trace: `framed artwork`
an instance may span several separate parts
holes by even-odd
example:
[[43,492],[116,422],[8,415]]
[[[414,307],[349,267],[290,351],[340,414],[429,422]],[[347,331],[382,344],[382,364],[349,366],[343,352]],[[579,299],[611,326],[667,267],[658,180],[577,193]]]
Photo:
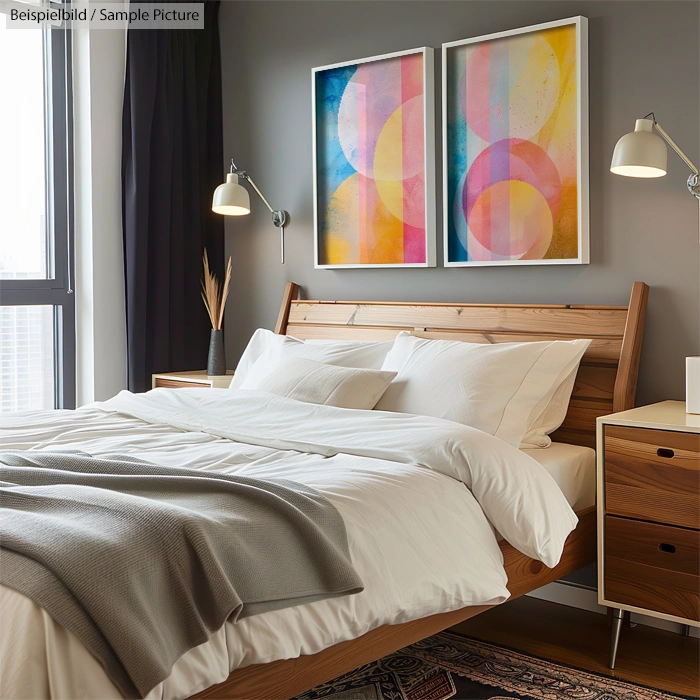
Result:
[[315,262],[317,268],[353,268],[426,267],[435,265],[435,173],[434,68],[433,49],[426,47],[312,69]]
[[580,264],[589,262],[588,121],[588,81],[587,18],[579,17],[443,44],[443,189],[445,266]]

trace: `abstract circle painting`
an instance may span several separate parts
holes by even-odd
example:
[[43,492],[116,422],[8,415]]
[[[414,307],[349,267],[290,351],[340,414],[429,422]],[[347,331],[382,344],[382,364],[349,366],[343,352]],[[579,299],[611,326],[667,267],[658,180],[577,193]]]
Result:
[[445,252],[447,265],[478,265],[588,263],[587,84],[586,19],[580,17],[443,45],[444,93],[443,97],[445,190],[444,198]]
[[317,265],[323,267],[404,266],[426,266],[434,264],[434,206],[431,198],[434,175],[434,155],[428,135],[434,128],[432,81],[432,49],[426,48],[357,62],[313,69],[315,122],[314,141]]

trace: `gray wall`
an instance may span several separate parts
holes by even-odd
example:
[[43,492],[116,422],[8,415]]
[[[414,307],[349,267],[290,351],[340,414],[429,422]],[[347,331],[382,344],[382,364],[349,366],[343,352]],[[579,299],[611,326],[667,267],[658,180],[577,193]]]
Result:
[[[688,170],[674,154],[669,152],[669,174],[663,179],[648,181],[613,176],[608,169],[615,140],[634,127],[634,120],[653,110],[660,122],[695,162],[699,162],[700,71],[698,66],[699,6],[696,2],[459,1],[303,2],[222,2],[220,20],[223,71],[225,148],[255,179],[273,205],[290,211],[293,220],[287,231],[287,264],[279,265],[279,237],[261,203],[253,198],[251,216],[227,220],[227,250],[234,260],[234,281],[226,319],[228,365],[233,367],[254,328],[274,325],[284,284],[289,280],[301,283],[308,298],[428,301],[625,304],[634,280],[647,281],[651,289],[637,403],[684,397],[684,356],[699,354],[700,285],[698,203],[684,188]],[[580,14],[589,17],[590,96],[591,264],[582,266],[499,268],[352,270],[328,271],[313,268],[313,235],[310,68],[425,45],[440,49],[441,43]],[[436,85],[440,85],[440,54],[436,51]]]

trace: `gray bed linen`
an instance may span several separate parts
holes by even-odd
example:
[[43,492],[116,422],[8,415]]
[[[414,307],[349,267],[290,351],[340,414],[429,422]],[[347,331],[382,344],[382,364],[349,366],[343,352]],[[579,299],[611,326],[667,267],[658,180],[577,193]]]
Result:
[[299,483],[278,479],[267,480],[181,468],[160,467],[128,457],[97,459],[83,453],[32,451],[0,452],[0,582],[29,597],[74,634],[102,664],[109,677],[127,698],[142,697],[170,674],[173,663],[188,650],[206,641],[228,619],[235,621],[251,615],[361,591],[362,582],[351,564],[344,521],[334,506],[317,491]]

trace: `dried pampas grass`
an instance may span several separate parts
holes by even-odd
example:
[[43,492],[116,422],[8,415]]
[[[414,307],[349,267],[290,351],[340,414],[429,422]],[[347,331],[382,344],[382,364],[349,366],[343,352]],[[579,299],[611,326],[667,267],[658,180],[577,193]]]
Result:
[[230,256],[228,262],[224,281],[223,290],[214,273],[210,270],[208,258],[206,249],[204,249],[203,259],[204,273],[204,278],[201,282],[202,290],[201,294],[212,324],[213,330],[221,330],[226,299],[229,293],[232,270],[232,262]]

